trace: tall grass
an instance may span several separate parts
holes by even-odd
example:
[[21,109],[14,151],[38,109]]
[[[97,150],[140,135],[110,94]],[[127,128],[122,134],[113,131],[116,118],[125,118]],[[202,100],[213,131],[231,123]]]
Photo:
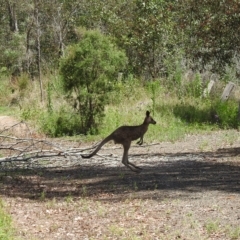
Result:
[[1,199],[0,200],[0,239],[3,240],[10,240],[14,239],[13,234],[14,236],[14,232],[12,226],[12,221],[10,216],[6,213],[4,209],[4,205]]
[[168,92],[166,87],[158,81],[140,85],[132,90],[128,97],[125,93],[125,89],[122,89],[122,93],[118,92],[122,97],[120,102],[109,105],[106,109],[106,116],[100,132],[102,138],[119,126],[124,125],[137,125],[142,123],[144,119],[146,110],[150,110],[154,118],[158,123],[154,126],[150,126],[146,137],[146,141],[175,141],[183,137],[188,133],[194,133],[202,131],[209,131],[220,127],[218,124],[211,120],[212,108],[208,100],[197,98],[193,96],[185,96],[180,99],[178,96],[178,88],[171,92]]
[[[238,110],[238,100],[233,98],[226,102],[219,101],[221,92],[215,92],[211,95],[204,98],[203,95],[204,85],[200,74],[196,73],[191,79],[186,79],[180,70],[175,74],[177,77],[177,81],[175,85],[165,79],[161,79],[153,81],[142,81],[131,76],[115,83],[115,90],[111,92],[110,98],[110,102],[105,108],[105,117],[100,129],[99,135],[93,136],[84,136],[80,137],[83,141],[98,140],[104,137],[121,125],[136,125],[141,124],[145,116],[145,111],[150,110],[152,115],[157,122],[156,126],[150,126],[149,130],[146,136],[146,141],[174,141],[183,137],[187,133],[193,133],[215,129],[224,128],[239,128],[239,122],[237,118]],[[9,93],[5,96],[10,102],[13,97],[18,99],[17,103],[11,104],[14,114],[19,114],[21,118],[32,122],[41,131],[48,135],[53,137],[70,135],[72,136],[81,135],[81,125],[79,117],[69,105],[63,91],[61,82],[58,75],[48,75],[43,78],[45,92],[44,93],[44,102],[40,102],[40,93],[38,83],[33,81],[28,80],[25,76],[20,77],[19,84],[14,93]],[[2,113],[8,109],[6,101],[1,100],[1,106]],[[6,88],[7,84],[0,83],[0,90]],[[18,107],[19,111],[14,110]]]

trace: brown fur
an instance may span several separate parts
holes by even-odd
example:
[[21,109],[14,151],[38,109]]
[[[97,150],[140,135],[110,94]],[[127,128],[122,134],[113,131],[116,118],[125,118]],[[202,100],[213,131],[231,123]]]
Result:
[[124,150],[122,159],[122,163],[133,171],[138,173],[141,169],[128,161],[128,151],[131,145],[131,141],[136,140],[139,138],[141,139],[137,142],[141,146],[143,142],[143,137],[146,132],[147,132],[149,124],[156,124],[156,121],[150,116],[150,112],[148,111],[147,110],[146,115],[146,116],[143,123],[141,125],[135,126],[122,126],[118,128],[103,140],[91,154],[87,155],[82,155],[83,158],[89,158],[96,154],[101,148],[102,146],[108,142],[108,141],[113,140],[115,144],[119,144],[123,145]]

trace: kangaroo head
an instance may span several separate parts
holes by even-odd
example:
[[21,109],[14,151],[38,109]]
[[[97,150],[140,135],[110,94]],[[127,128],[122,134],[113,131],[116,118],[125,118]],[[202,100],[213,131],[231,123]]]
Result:
[[150,116],[150,112],[148,111],[146,111],[146,116],[144,122],[144,123],[149,124],[156,124],[156,121]]

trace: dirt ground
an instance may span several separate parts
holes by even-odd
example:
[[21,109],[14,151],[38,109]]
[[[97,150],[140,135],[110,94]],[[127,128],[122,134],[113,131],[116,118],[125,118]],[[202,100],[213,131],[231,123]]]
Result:
[[[16,239],[36,240],[41,239],[51,240],[56,239],[66,240],[91,239],[175,239],[240,239],[240,133],[232,130],[215,132],[204,135],[190,135],[178,142],[172,143],[168,142],[151,144],[146,143],[140,147],[133,143],[130,149],[130,161],[143,168],[140,174],[132,172],[121,164],[122,148],[112,144],[104,146],[99,155],[89,159],[79,159],[72,164],[67,164],[74,160],[68,159],[59,159],[53,166],[40,159],[38,167],[24,168],[19,167],[15,170],[1,169],[1,176],[0,193],[13,220],[16,231]],[[81,143],[71,143],[74,147],[78,147]],[[49,163],[55,159],[48,159]]]

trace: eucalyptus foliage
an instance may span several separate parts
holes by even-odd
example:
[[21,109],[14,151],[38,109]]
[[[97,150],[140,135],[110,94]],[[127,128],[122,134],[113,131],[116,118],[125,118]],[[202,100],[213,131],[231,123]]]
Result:
[[[66,46],[74,43],[78,40],[75,31],[78,27],[86,27],[86,29],[99,29],[106,34],[114,38],[118,46],[124,49],[129,60],[128,71],[137,76],[148,78],[157,78],[169,75],[170,63],[181,53],[183,59],[189,60],[192,69],[199,70],[210,69],[215,72],[223,73],[226,65],[231,65],[233,58],[239,58],[239,50],[240,2],[236,0],[207,0],[199,1],[197,5],[195,0],[174,1],[170,0],[135,0],[129,1],[111,0],[99,1],[93,0],[83,1],[63,0],[47,1],[38,1],[17,0],[13,1],[2,1],[0,8],[0,20],[1,24],[0,33],[0,70],[6,67],[9,73],[17,74],[22,71],[27,72],[33,77],[38,74],[37,64],[41,63],[41,71],[51,71],[58,66],[59,57],[64,54]],[[236,74],[239,75],[239,66]]]

